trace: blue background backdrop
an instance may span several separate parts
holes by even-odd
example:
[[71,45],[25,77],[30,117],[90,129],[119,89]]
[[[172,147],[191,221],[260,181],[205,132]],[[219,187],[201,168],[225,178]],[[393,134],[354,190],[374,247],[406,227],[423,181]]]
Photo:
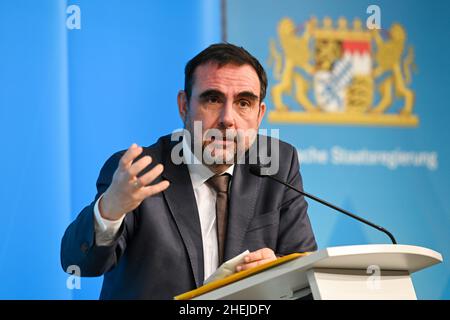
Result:
[[[100,167],[113,152],[126,148],[133,142],[148,146],[160,136],[180,127],[176,105],[176,93],[183,85],[183,68],[187,60],[211,43],[220,41],[220,0],[166,1],[81,0],[77,1],[49,0],[0,0],[0,133],[1,149],[0,218],[2,222],[0,234],[0,299],[97,299],[102,278],[81,279],[81,290],[67,290],[66,285],[67,276],[61,269],[59,259],[60,240],[66,227],[95,194],[95,183]],[[422,245],[441,252],[445,257],[450,255],[449,147],[445,143],[450,134],[448,101],[446,92],[449,81],[449,28],[450,4],[444,2],[377,1],[382,9],[382,23],[398,21],[406,27],[409,43],[414,45],[419,73],[414,76],[412,87],[416,94],[415,112],[422,122],[418,128],[373,128],[300,125],[276,125],[265,122],[263,126],[280,128],[281,138],[301,148],[312,146],[327,148],[336,144],[350,148],[436,150],[439,154],[439,168],[435,171],[419,168],[402,168],[392,171],[382,167],[348,167],[309,165],[301,166],[306,189],[367,217],[393,230],[400,243]],[[227,1],[228,41],[243,45],[265,63],[268,57],[268,40],[276,37],[276,26],[281,17],[288,16],[299,22],[313,14],[319,17],[330,16],[364,17],[368,1],[279,1],[276,6],[267,1]],[[345,244],[386,242],[386,237],[311,203],[310,215],[320,247]],[[414,275],[418,298],[450,298],[450,267],[445,263]],[[67,8],[72,3],[81,8],[81,30],[66,29]]]

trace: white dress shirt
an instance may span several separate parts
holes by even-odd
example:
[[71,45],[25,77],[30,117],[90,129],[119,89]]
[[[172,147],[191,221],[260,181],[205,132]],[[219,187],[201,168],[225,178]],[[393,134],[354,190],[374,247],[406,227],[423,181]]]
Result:
[[[203,246],[204,266],[204,279],[207,279],[218,267],[218,244],[216,222],[216,191],[205,182],[215,174],[210,169],[201,163],[185,161],[187,164],[199,214]],[[116,236],[125,216],[118,220],[113,221],[102,218],[99,209],[99,205],[100,197],[95,204],[94,208],[95,224],[95,238],[97,246],[106,246],[114,242]],[[194,155],[183,138],[183,151],[184,159],[194,159]],[[233,175],[234,164],[224,172]]]

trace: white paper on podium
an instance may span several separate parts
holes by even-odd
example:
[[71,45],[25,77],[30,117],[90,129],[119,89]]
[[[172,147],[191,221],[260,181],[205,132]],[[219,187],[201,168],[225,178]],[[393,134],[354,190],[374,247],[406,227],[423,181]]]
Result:
[[243,264],[245,256],[249,254],[249,250],[246,250],[237,256],[225,262],[209,277],[205,280],[204,284],[217,280],[222,279],[236,272],[236,268],[239,264]]

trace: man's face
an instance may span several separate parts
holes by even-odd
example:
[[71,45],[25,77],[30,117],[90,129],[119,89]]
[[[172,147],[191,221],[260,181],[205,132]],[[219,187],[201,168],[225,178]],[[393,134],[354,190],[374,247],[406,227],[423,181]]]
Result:
[[[260,103],[260,82],[256,71],[249,65],[240,66],[229,64],[219,67],[214,63],[207,63],[197,67],[194,74],[194,82],[189,102],[184,91],[179,91],[178,100],[180,114],[185,124],[185,128],[191,133],[191,137],[194,137],[194,122],[199,121],[202,125],[202,150],[208,149],[217,159],[225,161],[233,160],[238,148],[238,142],[240,148],[248,149],[253,141],[252,133],[256,133],[265,112],[266,107],[264,103]],[[224,139],[217,139],[207,135],[213,129],[220,130],[223,134]],[[227,138],[225,132],[235,137],[239,134],[242,139]]]

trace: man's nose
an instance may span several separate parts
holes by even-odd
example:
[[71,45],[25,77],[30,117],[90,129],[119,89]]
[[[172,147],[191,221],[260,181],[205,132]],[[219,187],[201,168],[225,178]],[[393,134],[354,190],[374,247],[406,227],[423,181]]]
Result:
[[228,128],[233,127],[234,125],[234,114],[233,103],[231,102],[227,102],[224,106],[223,108],[219,119],[221,127]]

